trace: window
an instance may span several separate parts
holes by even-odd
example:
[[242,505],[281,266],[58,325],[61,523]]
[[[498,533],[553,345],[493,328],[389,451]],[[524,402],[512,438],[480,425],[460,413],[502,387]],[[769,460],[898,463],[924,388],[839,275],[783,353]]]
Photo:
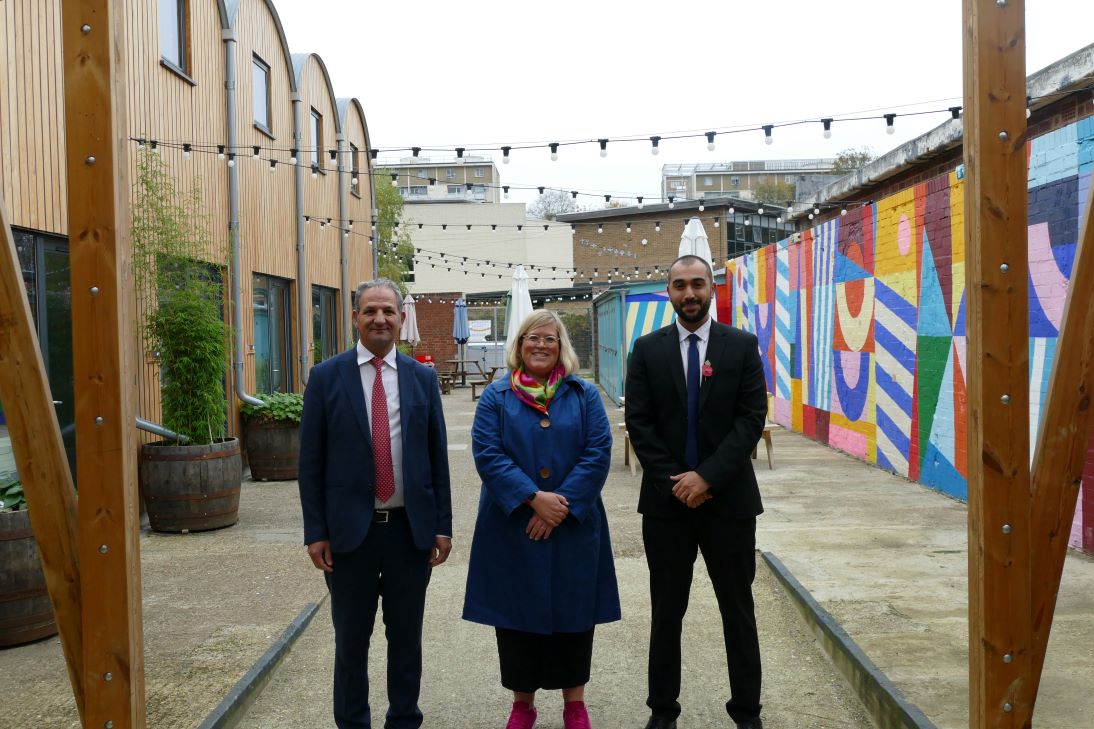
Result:
[[[359,148],[352,143],[349,144],[350,152],[351,168],[352,172],[351,177],[351,185],[350,189],[353,195],[361,197],[360,188],[361,190],[359,171]],[[357,180],[357,184],[352,184],[352,180]]]
[[711,176],[704,176],[703,179],[703,185],[708,187],[713,185],[713,177]]
[[188,64],[187,12],[187,0],[159,0],[159,13],[161,58],[170,66],[179,71],[186,72]]
[[336,353],[337,341],[337,310],[336,305],[337,293],[334,288],[312,285],[312,294],[313,339],[312,344],[313,364],[317,364],[332,356]]
[[427,170],[423,168],[421,168],[417,170],[417,177],[420,179],[426,179],[427,177]]
[[323,165],[322,154],[323,149],[322,130],[322,115],[313,108],[311,111],[311,138],[313,146],[313,164],[317,166],[321,169]]
[[290,284],[287,280],[255,273],[252,279],[254,351],[254,362],[256,382],[256,391],[260,393],[287,392],[292,390],[292,378]]
[[456,169],[446,169],[446,180],[452,180],[456,179]]
[[485,186],[481,185],[474,185],[472,189],[472,197],[476,200],[485,200]]
[[409,191],[409,196],[414,197],[425,197],[427,194],[427,186],[423,185],[419,186],[410,186]]
[[270,75],[270,68],[263,60],[256,55],[253,59],[253,101],[254,109],[253,113],[254,123],[263,131],[269,134],[272,128],[269,79]]
[[447,185],[447,192],[450,197],[463,195],[464,185]]
[[474,176],[477,178],[485,178],[485,168],[476,167],[474,171]]
[[730,179],[731,185],[734,187],[739,187],[741,181],[739,176],[732,176]]

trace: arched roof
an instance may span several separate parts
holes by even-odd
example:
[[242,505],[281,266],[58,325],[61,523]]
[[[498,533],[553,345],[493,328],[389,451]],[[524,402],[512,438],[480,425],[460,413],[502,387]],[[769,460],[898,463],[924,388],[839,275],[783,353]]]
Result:
[[[265,5],[273,21],[278,34],[287,69],[294,69],[294,72],[289,75],[290,89],[294,92],[298,91],[297,77],[294,67],[294,57],[290,52],[283,26],[272,0],[261,0]],[[239,8],[243,0],[216,0],[221,7],[222,19],[225,28],[235,28]]]
[[318,54],[311,53],[292,54],[292,62],[295,90],[300,90],[304,70],[309,59],[314,58],[320,69],[332,104],[336,108],[335,121],[336,133],[342,133],[342,123],[341,114],[337,112],[337,99],[335,95],[328,71],[323,60]]

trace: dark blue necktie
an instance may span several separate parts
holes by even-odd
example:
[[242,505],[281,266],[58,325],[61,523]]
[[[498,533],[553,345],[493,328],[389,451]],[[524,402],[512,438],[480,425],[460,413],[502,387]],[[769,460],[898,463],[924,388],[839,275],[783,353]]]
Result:
[[685,455],[685,462],[689,469],[693,469],[699,464],[698,445],[698,419],[700,380],[700,372],[698,347],[699,337],[693,333],[688,336],[689,345],[688,350],[686,386],[687,390],[687,429]]

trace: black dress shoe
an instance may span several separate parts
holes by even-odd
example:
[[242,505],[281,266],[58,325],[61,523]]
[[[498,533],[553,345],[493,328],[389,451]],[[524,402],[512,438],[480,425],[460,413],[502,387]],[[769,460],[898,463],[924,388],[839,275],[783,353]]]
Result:
[[676,720],[664,717],[655,716],[651,716],[645,728],[646,729],[676,729]]
[[742,722],[737,723],[737,729],[763,729],[763,724],[762,719],[756,718]]

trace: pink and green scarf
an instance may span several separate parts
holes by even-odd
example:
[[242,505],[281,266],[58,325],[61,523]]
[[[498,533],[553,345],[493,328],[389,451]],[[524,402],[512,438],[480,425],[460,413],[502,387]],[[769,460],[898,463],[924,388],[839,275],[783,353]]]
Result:
[[511,372],[510,383],[511,389],[520,400],[530,407],[546,415],[551,399],[555,394],[565,374],[564,368],[559,364],[549,375],[545,384],[541,384],[533,377],[525,373],[523,367]]

